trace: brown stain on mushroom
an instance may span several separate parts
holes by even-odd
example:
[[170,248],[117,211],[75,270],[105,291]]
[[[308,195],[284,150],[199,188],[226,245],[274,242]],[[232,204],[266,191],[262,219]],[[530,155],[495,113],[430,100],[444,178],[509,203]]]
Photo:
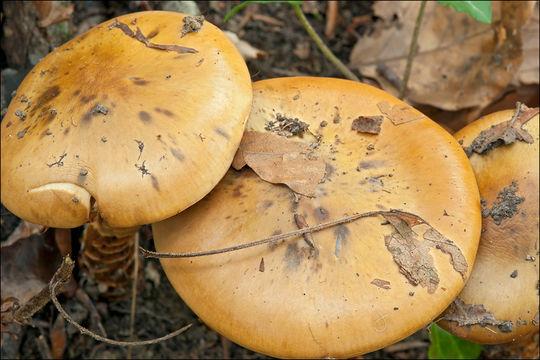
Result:
[[[291,271],[296,270],[300,265],[304,259],[309,260],[314,260],[318,259],[319,253],[318,249],[307,246],[298,246],[298,243],[291,243],[287,245],[284,259],[286,266],[286,270]],[[312,271],[317,272],[320,268],[322,264],[318,263],[312,264]]]
[[155,107],[154,110],[159,113],[161,113],[167,116],[168,117],[174,117],[174,113],[171,111],[167,109],[163,109]]
[[137,85],[142,86],[146,85],[150,83],[150,81],[142,79],[136,78],[132,78],[133,84]]
[[320,222],[324,221],[328,219],[329,219],[329,214],[328,210],[321,206],[313,210],[313,214],[316,220],[317,220]]
[[82,97],[81,95],[80,101],[85,104],[86,104],[93,100],[97,98],[97,95],[95,94],[88,96],[83,95]]
[[154,187],[155,190],[159,192],[160,191],[159,184],[157,179],[154,175],[150,175],[151,182],[153,187]]
[[225,131],[218,127],[216,129],[215,127],[215,132],[221,136],[222,136],[229,141],[230,137]]
[[184,160],[184,156],[180,150],[180,149],[175,148],[171,147],[169,149],[171,153],[177,160],[182,161]]
[[240,184],[241,185],[237,185],[233,190],[232,197],[240,197],[242,196],[241,189],[242,189],[244,185]]
[[361,161],[358,165],[357,169],[366,169],[377,168],[381,167],[384,163],[382,161],[376,160],[372,160],[368,161]]
[[138,114],[140,120],[144,123],[149,123],[152,119],[151,115],[148,112],[144,111],[140,111]]
[[61,93],[60,88],[57,84],[48,88],[42,92],[35,102],[36,106],[31,109],[30,112],[30,116],[33,116],[38,110],[39,109],[43,111],[45,110],[43,110],[47,104],[55,98]]

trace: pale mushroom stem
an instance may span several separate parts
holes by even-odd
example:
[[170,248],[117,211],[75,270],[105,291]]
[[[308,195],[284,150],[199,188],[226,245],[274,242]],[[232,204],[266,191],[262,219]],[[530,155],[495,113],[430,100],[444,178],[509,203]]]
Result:
[[134,267],[137,266],[137,271],[139,282],[137,285],[138,288],[142,285],[140,273],[142,270],[141,261],[136,262],[135,259],[137,248],[135,238],[140,227],[139,226],[127,228],[112,228],[99,219],[88,224],[83,232],[80,260],[84,272],[97,283],[98,289],[103,296],[111,300],[119,300],[131,296],[131,286],[134,280]]

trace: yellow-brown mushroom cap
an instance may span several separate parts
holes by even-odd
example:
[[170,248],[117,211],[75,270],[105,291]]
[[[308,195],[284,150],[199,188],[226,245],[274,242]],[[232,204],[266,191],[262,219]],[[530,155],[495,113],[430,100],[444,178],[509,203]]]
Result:
[[[539,116],[537,114],[522,126],[532,137],[533,142],[516,141],[508,145],[501,145],[483,154],[472,153],[470,160],[476,176],[481,197],[485,202],[485,206],[493,214],[483,218],[483,230],[476,259],[469,281],[452,306],[445,312],[444,319],[438,323],[450,332],[462,338],[475,342],[489,344],[509,342],[534,331],[538,331],[539,282],[539,189]],[[456,139],[462,141],[464,148],[469,147],[482,131],[486,131],[493,126],[511,120],[515,112],[513,109],[490,114],[470,124],[455,134]],[[498,209],[494,214],[493,207]]]
[[58,48],[39,62],[20,85],[1,124],[1,199],[3,204],[16,215],[32,222],[57,227],[72,227],[81,225],[97,212],[110,227],[129,227],[157,221],[173,215],[199,200],[213,188],[229,167],[242,135],[250,108],[252,96],[250,76],[244,61],[234,46],[218,28],[205,21],[199,31],[182,34],[184,14],[161,11],[151,11],[124,15],[103,23]]
[[[157,251],[179,253],[214,249],[246,243],[277,234],[298,230],[294,214],[300,215],[311,226],[359,213],[399,209],[418,215],[450,241],[436,245],[427,240],[428,226],[422,225],[412,227],[418,239],[398,237],[393,227],[379,214],[312,233],[314,249],[301,236],[285,241],[217,255],[184,259],[161,259],[167,276],[184,301],[212,328],[234,341],[252,350],[278,357],[292,358],[347,357],[371,351],[402,339],[426,325],[446,307],[463,287],[476,252],[481,220],[478,190],[467,158],[455,140],[438,125],[393,96],[367,85],[340,79],[299,77],[266,80],[254,83],[254,99],[247,130],[276,136],[270,124],[280,117],[296,118],[310,126],[303,136],[279,137],[306,144],[307,158],[323,159],[326,169],[324,180],[316,186],[316,194],[312,197],[294,194],[286,185],[265,182],[250,169],[230,170],[210,194],[181,214],[153,225],[155,244]],[[396,126],[385,115],[378,135],[361,133],[351,128],[354,120],[362,116],[381,116],[384,106],[410,112],[415,120]],[[449,248],[455,250],[454,257],[449,255]],[[402,243],[391,243],[400,238]]]

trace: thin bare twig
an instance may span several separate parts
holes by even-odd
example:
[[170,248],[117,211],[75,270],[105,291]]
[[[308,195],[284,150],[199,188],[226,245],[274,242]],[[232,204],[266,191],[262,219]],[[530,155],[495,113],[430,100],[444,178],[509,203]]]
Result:
[[411,70],[414,57],[416,53],[417,47],[417,41],[425,7],[427,1],[423,0],[420,5],[420,7],[416,21],[410,46],[404,75],[399,95],[399,99],[403,99],[406,95],[407,90],[407,86],[410,75]]
[[66,256],[63,261],[62,265],[51,279],[49,283],[49,287],[50,297],[56,308],[68,322],[77,328],[80,332],[93,338],[96,340],[104,342],[112,345],[123,346],[136,346],[154,344],[169,339],[182,333],[192,326],[192,323],[164,336],[159,338],[142,341],[120,341],[104,337],[99,335],[80,325],[63,309],[58,300],[56,292],[60,286],[68,280],[74,266],[74,263],[69,256]]
[[239,250],[264,244],[274,242],[322,230],[327,228],[357,220],[361,218],[370,217],[378,215],[393,214],[405,215],[413,217],[421,221],[428,226],[432,227],[429,223],[417,215],[407,212],[395,209],[393,209],[386,211],[374,211],[358,214],[343,217],[343,218],[316,225],[311,227],[307,227],[297,230],[281,234],[274,235],[257,241],[219,249],[198,252],[186,253],[160,253],[147,250],[139,246],[139,248],[145,258],[185,258],[198,257],[219,254]]

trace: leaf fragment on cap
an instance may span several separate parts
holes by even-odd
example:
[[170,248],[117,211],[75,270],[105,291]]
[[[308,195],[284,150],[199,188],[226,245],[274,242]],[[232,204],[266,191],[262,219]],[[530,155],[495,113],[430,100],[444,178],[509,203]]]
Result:
[[[440,281],[436,267],[434,266],[433,259],[429,252],[432,247],[450,256],[450,261],[453,267],[462,277],[465,281],[468,267],[467,262],[462,252],[454,243],[418,217],[400,213],[383,214],[383,216],[397,231],[385,237],[385,245],[393,257],[394,261],[398,266],[400,271],[412,285],[420,285],[427,288],[429,293],[434,293],[437,288]],[[423,235],[425,241],[417,241],[418,235],[411,227],[426,224],[429,228]]]
[[253,131],[247,131],[244,136],[232,164],[233,168],[240,170],[246,163],[261,179],[275,184],[280,183],[286,184],[290,189],[300,194],[311,197],[316,195],[316,187],[325,176],[326,166],[322,159],[314,157],[309,148],[301,142],[293,141],[281,136]]
[[377,105],[380,111],[387,117],[391,120],[394,125],[398,125],[421,119],[425,117],[424,115],[420,114],[411,107],[405,104],[397,104],[391,107],[389,103],[385,101],[380,101]]

